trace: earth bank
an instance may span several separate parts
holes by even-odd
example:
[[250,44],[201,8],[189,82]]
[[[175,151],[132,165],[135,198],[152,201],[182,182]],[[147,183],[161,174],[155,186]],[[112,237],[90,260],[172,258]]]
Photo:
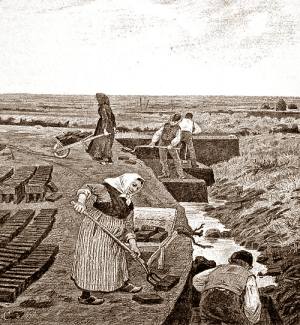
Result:
[[213,166],[216,182],[210,189],[210,198],[224,200],[224,205],[216,208],[209,208],[207,212],[209,216],[217,218],[227,227],[231,229],[230,234],[240,244],[250,249],[258,249],[262,253],[258,261],[268,266],[268,274],[276,276],[278,286],[265,289],[274,299],[280,315],[285,325],[294,325],[299,324],[300,320],[299,312],[300,308],[300,260],[299,256],[300,238],[300,138],[288,135],[276,134],[244,137],[240,139],[241,156]]

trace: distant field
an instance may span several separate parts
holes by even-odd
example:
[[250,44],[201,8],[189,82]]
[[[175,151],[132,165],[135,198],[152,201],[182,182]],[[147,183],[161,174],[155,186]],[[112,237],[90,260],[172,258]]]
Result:
[[[260,110],[262,104],[267,103],[273,108],[280,97],[278,97],[202,96],[110,96],[111,106],[117,118],[118,127],[131,130],[135,128],[150,130],[155,129],[175,112],[185,113],[189,111],[194,112],[195,120],[201,124],[204,131],[209,132],[221,131],[230,132],[236,129],[237,124],[250,128],[253,122],[262,118],[267,119],[267,123],[274,124],[272,120],[283,119],[283,123],[287,118],[290,124],[299,121],[300,115],[300,109],[292,112],[276,112],[272,110],[264,111]],[[20,94],[1,94],[0,99],[0,120],[4,121],[10,119],[17,123],[21,120],[32,121],[43,121],[51,123],[67,123],[72,127],[94,127],[97,120],[97,104],[95,96],[83,95],[42,95]],[[287,104],[293,103],[300,107],[300,97],[284,97]]]

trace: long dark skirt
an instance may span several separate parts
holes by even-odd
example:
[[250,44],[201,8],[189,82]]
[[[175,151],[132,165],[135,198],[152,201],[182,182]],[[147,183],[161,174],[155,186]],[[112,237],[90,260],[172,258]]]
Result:
[[112,157],[112,147],[114,140],[114,134],[109,134],[111,135],[104,136],[96,139],[92,141],[91,142],[88,148],[88,152],[93,158],[101,160],[106,159],[104,158],[111,159]]

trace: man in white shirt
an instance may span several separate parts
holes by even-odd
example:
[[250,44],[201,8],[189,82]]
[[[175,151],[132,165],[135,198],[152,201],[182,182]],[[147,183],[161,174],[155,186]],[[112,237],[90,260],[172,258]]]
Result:
[[181,129],[181,142],[182,146],[181,147],[180,155],[185,161],[187,156],[187,150],[189,153],[189,155],[191,162],[193,168],[197,167],[196,155],[195,152],[193,142],[193,134],[197,134],[201,133],[201,129],[199,125],[193,121],[193,114],[191,113],[187,113],[180,123],[179,124],[179,125]]
[[219,325],[223,324],[240,325],[246,325],[255,324],[260,321],[261,308],[261,304],[257,285],[255,275],[250,272],[253,262],[253,257],[251,253],[242,250],[232,254],[227,265],[220,265],[213,269],[210,269],[196,275],[193,279],[193,284],[197,291],[201,292],[200,309],[201,325]]

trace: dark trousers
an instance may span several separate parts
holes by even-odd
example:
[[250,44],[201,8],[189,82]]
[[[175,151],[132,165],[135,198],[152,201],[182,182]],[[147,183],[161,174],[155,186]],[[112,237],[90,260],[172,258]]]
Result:
[[222,290],[215,288],[203,292],[201,295],[200,307],[201,325],[250,325],[250,323],[247,319],[243,312],[243,299],[236,294],[227,290]]
[[180,155],[182,159],[187,160],[188,155],[186,154],[189,154],[189,159],[191,160],[192,164],[195,164],[196,166],[196,155],[193,143],[193,140],[192,133],[187,131],[182,131],[181,134],[181,146]]
[[183,170],[181,164],[180,157],[179,159],[178,151],[175,149],[171,149],[159,148],[159,151],[160,163],[162,167],[162,173],[167,176],[169,176],[169,169],[167,160],[168,156],[168,151],[173,159],[176,171],[179,177],[181,177],[184,175]]

